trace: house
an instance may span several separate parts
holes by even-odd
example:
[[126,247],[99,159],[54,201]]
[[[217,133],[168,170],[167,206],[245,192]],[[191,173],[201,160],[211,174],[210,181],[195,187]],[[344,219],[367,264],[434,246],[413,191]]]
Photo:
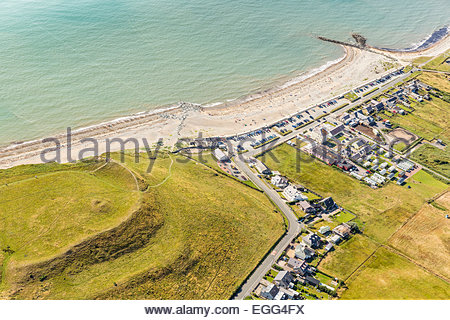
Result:
[[349,236],[351,232],[351,227],[347,224],[346,223],[342,223],[342,224],[334,228],[333,231],[334,233],[343,238],[345,238]]
[[329,132],[331,136],[335,137],[341,133],[343,133],[345,128],[344,125],[340,125],[330,130]]
[[299,293],[296,291],[290,288],[286,289],[284,288],[280,288],[280,291],[284,293],[284,299],[289,300],[296,300],[298,299]]
[[373,113],[374,112],[374,108],[371,106],[367,106],[365,109],[365,111],[369,114]]
[[213,152],[213,154],[218,161],[223,162],[229,161],[229,157],[220,149],[215,149]]
[[337,164],[338,167],[346,171],[349,171],[352,167],[353,169],[353,164],[350,163],[344,160],[344,161],[341,162]]
[[359,139],[359,140],[353,143],[353,147],[356,149],[358,149],[365,145],[366,143],[366,141],[362,139]]
[[305,146],[305,151],[311,155],[322,161],[326,162],[329,165],[333,165],[337,162],[338,156],[333,152],[324,146],[320,145],[310,145],[306,147]]
[[373,107],[376,111],[380,111],[384,109],[384,106],[382,102],[379,102],[375,100],[372,100],[371,102]]
[[391,108],[395,106],[397,99],[396,97],[391,97],[393,98],[386,99],[386,98],[381,101],[389,107],[391,107]]
[[320,281],[310,276],[306,276],[305,279],[310,285],[317,287],[320,285]]
[[392,173],[390,173],[387,177],[388,180],[392,180],[394,178],[395,174],[394,172]]
[[271,182],[274,185],[279,188],[286,188],[289,184],[289,182],[287,178],[279,175],[276,175],[272,177]]
[[396,171],[396,169],[395,165],[393,165],[388,168],[388,172],[392,172]]
[[285,271],[280,271],[273,280],[273,283],[278,286],[281,287],[285,288],[289,288],[290,283],[293,282],[294,279],[290,272],[283,270]]
[[287,263],[287,266],[293,269],[293,271],[301,275],[302,276],[309,272],[309,265],[303,260],[296,259],[294,258],[290,258]]
[[318,232],[324,235],[325,234],[329,232],[330,232],[331,228],[328,226],[323,226],[319,228]]
[[339,235],[336,234],[332,236],[329,239],[330,243],[336,244],[340,243],[342,239]]
[[276,285],[272,283],[264,288],[263,290],[262,288],[260,295],[264,298],[268,299],[269,300],[282,300],[284,296],[284,294]]
[[402,185],[406,179],[407,178],[402,178],[398,180],[396,184],[398,185]]
[[321,240],[319,236],[316,234],[314,233],[312,233],[305,236],[302,238],[304,243],[308,245],[309,247],[314,248],[318,248],[320,245]]
[[325,246],[325,251],[328,252],[332,250],[334,246],[333,245],[331,242],[329,243]]
[[407,85],[406,88],[409,92],[413,93],[417,93],[418,91],[418,87],[416,83],[411,83]]
[[296,247],[295,252],[295,257],[303,260],[307,260],[314,256],[315,255],[315,251],[310,248],[305,244],[303,243],[301,243]]
[[261,161],[257,160],[256,159],[255,166],[256,170],[261,174],[262,174],[266,175],[271,174],[270,168],[269,170]]
[[345,123],[346,122],[351,118],[349,114],[346,113],[341,116],[341,121]]
[[301,201],[309,199],[301,193],[295,186],[291,184],[283,190],[283,194],[286,199],[290,202],[297,201]]
[[368,145],[366,145],[362,148],[362,152],[367,155],[368,155],[372,152],[372,148]]
[[386,169],[382,169],[380,172],[380,175],[384,176],[386,174],[387,170]]
[[330,211],[331,211],[337,208],[337,206],[333,199],[330,197],[328,197],[324,199],[320,201],[319,200],[319,204],[321,204],[323,206],[325,210]]
[[307,201],[301,201],[296,205],[298,205],[300,209],[306,213],[314,213],[316,210],[316,208],[310,205],[311,204]]

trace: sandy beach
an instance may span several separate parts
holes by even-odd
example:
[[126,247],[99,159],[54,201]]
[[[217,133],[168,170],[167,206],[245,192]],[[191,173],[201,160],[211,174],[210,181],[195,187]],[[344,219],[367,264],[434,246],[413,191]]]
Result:
[[[71,149],[73,160],[77,160],[79,150],[92,147],[92,143],[88,142],[82,143],[81,139],[90,138],[98,139],[100,153],[105,152],[105,139],[119,138],[123,139],[134,138],[139,140],[146,138],[149,143],[154,143],[162,138],[165,146],[172,146],[179,138],[195,138],[201,133],[203,137],[231,135],[245,132],[273,123],[290,115],[344,93],[361,84],[377,78],[394,69],[386,70],[384,66],[388,63],[397,67],[406,65],[419,56],[435,56],[450,49],[450,37],[448,36],[431,47],[419,52],[388,52],[379,50],[379,54],[350,47],[343,47],[344,56],[323,70],[319,69],[291,80],[282,85],[227,103],[209,107],[189,104],[182,104],[169,110],[145,112],[73,131]],[[39,155],[43,149],[55,147],[55,142],[43,143],[41,139],[12,145],[0,149],[0,168],[6,168],[18,165],[42,162]],[[54,137],[61,140],[61,162],[67,162],[66,134],[62,133]],[[121,146],[113,144],[111,151],[117,151]]]

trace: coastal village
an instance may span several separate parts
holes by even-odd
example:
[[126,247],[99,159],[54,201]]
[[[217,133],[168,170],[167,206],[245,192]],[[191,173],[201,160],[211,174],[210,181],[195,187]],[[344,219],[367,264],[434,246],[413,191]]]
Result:
[[[409,188],[408,180],[423,169],[423,165],[408,158],[409,153],[425,142],[424,138],[398,125],[397,119],[414,113],[417,104],[443,97],[442,91],[416,79],[416,73],[410,68],[400,68],[334,99],[300,112],[266,127],[244,134],[223,138],[207,138],[207,142],[213,145],[213,154],[220,167],[228,174],[246,183],[247,178],[233,161],[234,157],[244,157],[254,174],[277,193],[293,211],[302,227],[301,231],[284,249],[279,257],[251,291],[251,298],[272,300],[299,299],[334,299],[345,285],[344,280],[321,271],[318,265],[331,252],[357,234],[365,231],[358,219],[357,215],[341,206],[330,197],[324,197],[265,165],[261,157],[275,145],[285,144],[322,162],[374,189],[381,188],[390,183]],[[441,139],[426,142],[443,149],[447,147]],[[190,144],[202,148],[204,141],[195,141]]]
[[[419,62],[386,63],[380,71],[359,75],[361,81],[323,96],[319,95],[307,105],[301,86],[292,86],[286,91],[255,99],[262,107],[254,111],[263,121],[240,114],[228,121],[237,125],[224,131],[184,131],[190,113],[204,116],[208,112],[198,105],[182,103],[180,117],[166,113],[154,116],[162,123],[170,123],[176,144],[160,140],[130,149],[124,145],[133,139],[122,140],[124,150],[107,152],[70,163],[64,161],[16,166],[3,170],[1,178],[3,235],[7,242],[0,249],[0,276],[4,290],[0,294],[11,299],[207,299],[265,300],[404,299],[446,299],[449,295],[450,273],[447,241],[450,222],[450,165],[448,132],[450,93],[449,52],[437,57],[421,57]],[[37,157],[36,143],[7,147],[3,160],[8,164]],[[124,139],[144,128],[154,129],[143,113],[133,130],[122,121]],[[81,146],[81,141],[73,147],[68,143],[51,150],[71,152]],[[14,155],[16,148],[28,148],[25,155]],[[260,112],[273,107],[278,110],[270,116]],[[111,132],[118,133],[112,124],[105,124]],[[288,104],[286,111],[277,109]]]

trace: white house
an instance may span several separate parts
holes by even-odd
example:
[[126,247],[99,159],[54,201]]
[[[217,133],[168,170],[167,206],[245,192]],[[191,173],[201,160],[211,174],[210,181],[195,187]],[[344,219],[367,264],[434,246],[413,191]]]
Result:
[[309,199],[305,196],[299,191],[297,189],[294,185],[291,184],[284,189],[283,192],[284,197],[290,202],[295,201],[301,201]]
[[304,260],[306,260],[314,256],[315,255],[315,251],[310,248],[305,244],[304,243],[300,243],[296,248],[295,251],[295,257]]
[[279,175],[276,175],[272,177],[271,182],[274,185],[279,188],[286,188],[289,184],[289,182],[287,178]]

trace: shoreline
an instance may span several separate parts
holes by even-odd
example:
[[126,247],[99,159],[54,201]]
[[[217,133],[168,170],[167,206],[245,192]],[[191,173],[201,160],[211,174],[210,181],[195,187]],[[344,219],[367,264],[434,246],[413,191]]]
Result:
[[436,30],[430,34],[425,38],[417,43],[413,46],[409,48],[399,49],[388,48],[384,48],[369,46],[370,48],[386,52],[395,53],[419,53],[426,50],[430,49],[449,36],[450,32],[450,26],[446,26]]
[[[293,113],[307,108],[333,97],[344,93],[370,79],[374,79],[382,73],[376,69],[378,65],[387,59],[379,53],[373,53],[349,47],[341,46],[344,50],[344,55],[319,67],[300,74],[278,85],[229,101],[203,106],[198,104],[184,103],[137,113],[77,129],[72,132],[72,140],[79,142],[72,145],[71,149],[83,149],[83,144],[79,141],[85,138],[92,138],[101,139],[111,137],[116,137],[126,139],[130,137],[145,137],[154,143],[160,138],[164,138],[170,145],[180,138],[189,137],[195,137],[200,131],[206,136],[217,136],[242,133],[277,121]],[[0,148],[0,169],[28,163],[39,163],[39,154],[41,150],[54,146],[54,144],[44,143],[42,138],[21,143],[11,144]],[[405,65],[410,63],[403,58],[412,58],[416,55],[420,56],[435,51],[439,52],[449,47],[449,34],[444,38],[424,50],[413,52],[388,52],[397,60],[399,65]],[[52,137],[65,141],[67,133],[59,133]],[[65,148],[65,144],[61,144],[61,149]]]
[[[117,117],[110,120],[96,122],[90,125],[82,126],[72,130],[72,134],[83,134],[84,132],[103,128],[110,125],[115,125],[119,123],[138,121],[143,118],[157,116],[164,113],[176,112],[179,109],[181,109],[183,104],[187,104],[208,110],[219,110],[250,102],[263,96],[269,94],[282,90],[307,80],[342,62],[347,56],[347,50],[343,48],[344,54],[340,57],[334,60],[330,60],[320,66],[307,71],[303,71],[294,76],[285,76],[273,81],[271,85],[268,84],[266,89],[262,88],[256,89],[252,92],[233,99],[205,104],[186,102],[182,101],[176,104],[161,105],[151,110],[145,111],[141,111],[134,113]],[[65,137],[65,133],[59,132],[52,135],[23,141],[14,141],[0,144],[0,151],[12,149],[23,146],[28,146],[36,143],[40,143],[43,139],[50,138],[58,138]]]
[[[300,83],[320,74],[330,68],[338,65],[347,58],[347,50],[343,48],[344,53],[339,59],[331,60],[320,66],[307,71],[302,72],[298,75],[291,77],[286,76],[282,83],[279,79],[273,83],[279,82],[282,84],[274,84],[265,89],[257,89],[253,92],[237,98],[228,100],[224,102],[216,102],[204,105],[202,104],[186,102],[180,102],[177,104],[164,105],[148,111],[142,111],[135,113],[118,117],[110,120],[104,121],[74,129],[72,132],[73,135],[82,134],[122,123],[127,122],[132,122],[141,120],[145,118],[178,111],[183,107],[183,104],[194,106],[210,111],[231,108],[237,105],[248,103],[265,96],[265,95],[274,93]],[[66,137],[66,133],[59,132],[53,135],[19,142],[10,142],[0,146],[0,151],[13,149],[33,145],[37,143],[41,143],[43,139],[54,138],[61,138]]]

